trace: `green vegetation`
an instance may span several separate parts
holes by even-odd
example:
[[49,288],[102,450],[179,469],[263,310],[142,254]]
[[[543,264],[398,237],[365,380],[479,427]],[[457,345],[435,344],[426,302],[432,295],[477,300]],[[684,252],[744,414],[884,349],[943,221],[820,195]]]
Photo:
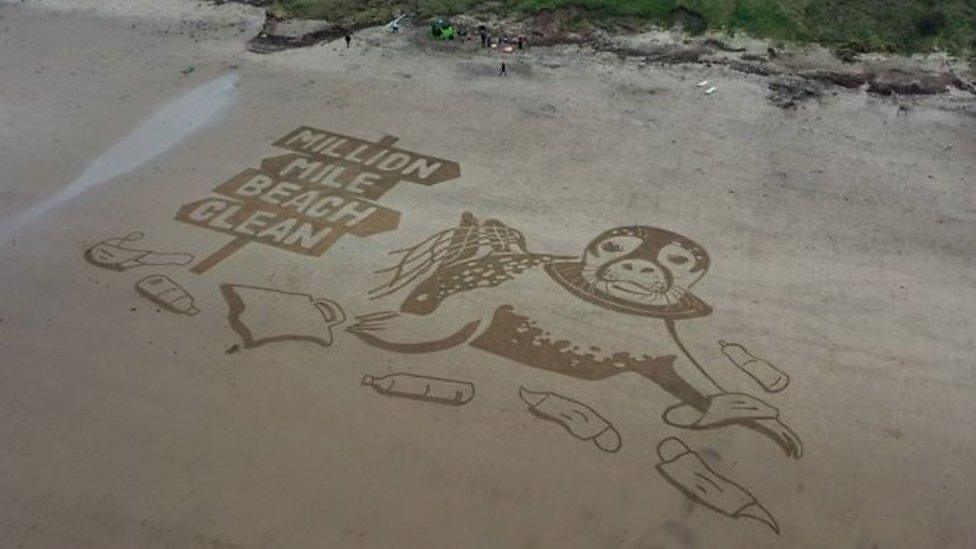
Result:
[[584,9],[578,21],[606,25],[641,22],[669,26],[680,20],[689,28],[722,30],[730,33],[743,32],[759,37],[798,42],[817,42],[828,46],[849,48],[860,51],[915,52],[942,48],[958,53],[976,51],[976,0],[501,0],[489,1],[467,0],[275,0],[272,9],[280,16],[330,19],[350,24],[366,24],[386,21],[398,12],[411,12],[427,17],[473,11],[531,14],[540,10],[574,6]]
[[279,17],[291,17],[311,19],[324,19],[350,26],[359,26],[373,24],[386,23],[399,13],[413,13],[425,18],[437,16],[449,16],[477,8],[487,2],[475,0],[275,0],[271,5],[271,12]]

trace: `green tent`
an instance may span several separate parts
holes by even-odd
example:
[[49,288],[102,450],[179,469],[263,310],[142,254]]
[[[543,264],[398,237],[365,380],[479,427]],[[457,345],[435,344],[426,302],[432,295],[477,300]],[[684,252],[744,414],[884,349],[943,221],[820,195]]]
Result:
[[431,22],[431,36],[436,39],[441,40],[453,40],[456,34],[456,30],[451,22],[443,19],[436,19]]

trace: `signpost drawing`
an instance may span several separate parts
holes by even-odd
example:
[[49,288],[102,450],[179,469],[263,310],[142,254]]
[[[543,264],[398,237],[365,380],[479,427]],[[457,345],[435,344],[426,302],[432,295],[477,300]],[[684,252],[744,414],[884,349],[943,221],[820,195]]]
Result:
[[224,233],[234,238],[230,242],[194,266],[190,271],[203,273],[249,243],[258,243],[309,256],[321,256],[345,233],[363,237],[394,230],[398,227],[401,214],[374,202],[402,181],[430,186],[460,177],[460,166],[454,162],[394,147],[397,138],[388,136],[376,142],[303,126],[276,141],[273,145],[291,152],[261,160],[259,168],[245,169],[213,189],[214,196],[191,202],[182,206],[175,215],[178,221]]

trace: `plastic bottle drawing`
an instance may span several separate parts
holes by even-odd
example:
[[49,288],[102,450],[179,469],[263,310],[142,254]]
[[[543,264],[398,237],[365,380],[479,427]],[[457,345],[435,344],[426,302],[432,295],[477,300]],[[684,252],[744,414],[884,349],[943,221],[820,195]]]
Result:
[[734,364],[751,377],[768,392],[780,392],[789,385],[789,376],[766,361],[753,355],[743,346],[737,343],[720,340],[719,344],[724,355]]
[[167,276],[159,274],[153,274],[138,281],[135,286],[136,291],[162,308],[175,313],[184,314],[192,317],[200,312],[196,307],[193,297],[183,288]]
[[379,377],[368,375],[364,376],[361,383],[368,386],[372,386],[374,390],[385,395],[421,400],[443,404],[459,406],[467,403],[474,397],[475,388],[471,383],[455,380],[402,373],[398,373]]

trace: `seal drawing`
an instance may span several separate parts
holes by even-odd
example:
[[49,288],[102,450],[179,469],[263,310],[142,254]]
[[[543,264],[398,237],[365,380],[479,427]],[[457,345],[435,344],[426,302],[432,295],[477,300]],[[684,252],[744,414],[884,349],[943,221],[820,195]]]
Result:
[[[442,231],[412,247],[393,252],[401,257],[398,264],[382,271],[392,278],[373,292],[375,298],[385,297],[413,285],[398,311],[365,315],[347,330],[366,343],[385,350],[406,353],[424,353],[444,350],[464,343],[524,365],[585,380],[597,380],[632,372],[652,381],[678,400],[663,412],[663,420],[672,426],[690,429],[713,429],[736,423],[774,440],[789,457],[800,458],[803,450],[799,437],[780,419],[778,409],[750,395],[727,392],[692,353],[679,336],[678,323],[710,315],[713,309],[690,290],[707,274],[711,262],[705,248],[689,238],[661,228],[639,225],[610,229],[594,237],[578,256],[562,256],[529,252],[523,234],[497,220],[478,221],[471,213],[464,214],[458,227]],[[481,318],[449,318],[452,328],[442,337],[417,338],[427,325],[436,326],[444,323],[428,322],[447,303],[464,293],[496,289],[509,284],[515,292],[511,302],[501,302]],[[545,278],[531,299],[519,300],[518,281],[531,275]],[[564,328],[571,309],[586,317],[575,332]],[[641,333],[640,337],[612,338],[624,323]],[[545,309],[532,309],[529,302],[545,301]],[[595,333],[606,327],[607,339]]]

